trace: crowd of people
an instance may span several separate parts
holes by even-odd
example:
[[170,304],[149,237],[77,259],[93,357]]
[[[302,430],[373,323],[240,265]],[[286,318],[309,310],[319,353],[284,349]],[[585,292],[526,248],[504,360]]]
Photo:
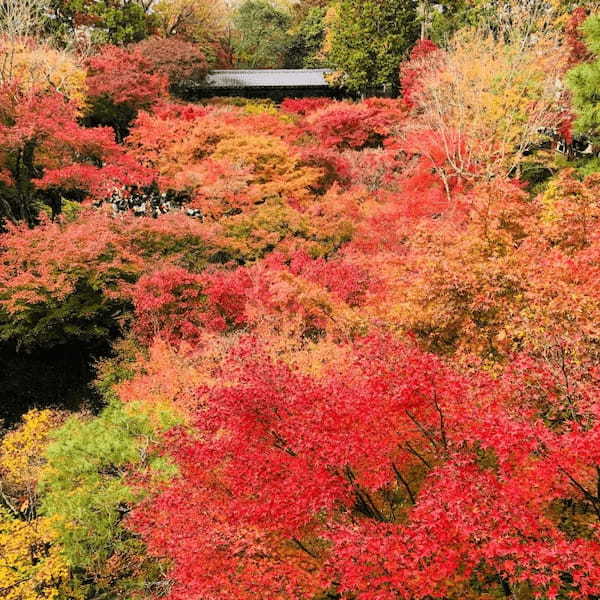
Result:
[[120,188],[115,187],[107,198],[97,201],[94,205],[98,208],[106,204],[111,204],[114,216],[131,211],[136,216],[151,216],[157,219],[160,215],[175,211],[185,211],[185,215],[203,220],[204,216],[200,210],[191,208],[184,208],[190,199],[188,193],[171,190],[161,192],[155,184],[145,187],[141,187],[133,185]]
[[527,149],[526,154],[530,154],[539,149],[552,150],[565,155],[571,160],[578,158],[588,158],[596,154],[598,149],[594,147],[592,142],[587,136],[574,136],[571,140],[567,140],[563,134],[558,130],[547,128],[543,128],[537,131],[546,138],[543,142],[533,147]]

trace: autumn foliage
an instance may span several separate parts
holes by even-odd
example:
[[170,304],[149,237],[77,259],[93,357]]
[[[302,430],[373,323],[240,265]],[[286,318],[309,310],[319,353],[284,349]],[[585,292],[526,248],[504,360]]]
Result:
[[154,37],[143,41],[134,46],[151,64],[150,70],[154,73],[168,76],[169,84],[176,85],[188,81],[201,82],[208,72],[208,66],[205,55],[195,44],[176,38],[165,39]]
[[[207,65],[189,41],[152,39],[129,47],[105,46],[87,60],[87,102],[18,79],[0,88],[0,202],[8,206],[0,239],[0,344],[24,354],[67,348],[111,348],[95,359],[98,406],[70,416],[59,410],[33,410],[0,439],[0,593],[12,600],[59,600],[110,597],[119,600],[496,600],[591,600],[600,594],[600,179],[595,156],[562,156],[543,138],[573,110],[556,77],[588,55],[578,34],[584,13],[578,11],[562,30],[536,22],[533,39],[515,25],[512,38],[464,28],[446,46],[420,41],[399,70],[404,97],[360,100],[288,99],[281,103],[225,100],[189,105],[169,96],[169,84]],[[154,217],[116,211],[103,199],[123,186],[153,187],[176,204]],[[51,215],[38,205],[60,199]]]
[[[444,596],[465,597],[473,587],[484,589],[504,584],[552,595],[561,587],[565,571],[583,596],[599,586],[598,541],[593,532],[593,514],[582,518],[577,529],[566,533],[553,515],[561,504],[580,503],[580,493],[594,478],[594,432],[583,432],[576,422],[551,429],[532,405],[515,410],[522,383],[520,374],[494,381],[483,375],[466,377],[446,369],[439,360],[412,347],[383,338],[369,338],[354,345],[350,362],[333,366],[318,377],[297,373],[257,349],[255,339],[244,339],[218,369],[225,384],[198,389],[198,408],[192,416],[193,434],[175,430],[169,438],[169,449],[181,470],[181,477],[133,515],[132,526],[143,534],[153,552],[174,559],[172,599],[220,593],[229,598],[251,598],[259,589],[270,597],[311,597],[323,588],[364,598],[397,598],[400,588],[408,597]],[[597,398],[589,398],[579,406],[589,419],[596,408]]]

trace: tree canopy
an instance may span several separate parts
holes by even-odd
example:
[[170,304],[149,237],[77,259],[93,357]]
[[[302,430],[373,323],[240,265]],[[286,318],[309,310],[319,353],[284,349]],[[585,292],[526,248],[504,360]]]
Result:
[[393,91],[397,90],[397,68],[409,49],[417,38],[419,31],[415,3],[398,0],[342,0],[333,6],[330,18],[329,50],[328,55],[331,62],[339,71],[339,84],[354,92],[362,92],[383,86]]
[[[181,0],[51,3],[67,16],[52,38],[40,0],[0,2],[0,564],[0,597],[15,600],[587,600],[599,597],[600,575],[600,180],[597,80],[600,20],[593,3],[570,10],[571,3],[546,0],[421,3],[385,1],[242,2],[231,8]],[[333,66],[348,98],[209,98],[190,104],[177,96],[179,83],[237,61],[239,66]],[[110,18],[126,5],[143,17],[144,40],[126,20],[110,30]],[[368,89],[386,84],[401,91],[392,97],[368,96]],[[8,27],[7,8],[24,20]]]
[[246,0],[236,10],[233,17],[233,23],[235,28],[234,43],[237,66],[244,68],[277,68],[283,65],[287,48],[289,43],[289,35],[288,31],[291,25],[291,15],[286,11],[274,5],[267,0]]
[[573,94],[573,104],[577,113],[576,128],[581,132],[593,136],[596,140],[600,135],[600,98],[598,94],[600,83],[600,17],[595,15],[588,18],[582,26],[586,48],[593,54],[591,59],[574,67],[567,75],[567,82]]

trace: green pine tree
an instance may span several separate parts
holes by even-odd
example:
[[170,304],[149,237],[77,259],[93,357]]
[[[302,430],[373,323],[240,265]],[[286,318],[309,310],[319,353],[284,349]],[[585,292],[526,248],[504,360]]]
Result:
[[177,422],[177,418],[165,411],[157,413],[159,426],[157,431],[149,415],[140,407],[122,404],[115,398],[97,417],[74,416],[54,434],[55,439],[46,452],[47,466],[46,473],[41,483],[41,513],[52,518],[64,557],[71,569],[73,584],[81,588],[86,597],[122,599],[131,598],[130,592],[146,588],[152,590],[152,582],[160,582],[161,565],[145,555],[142,541],[124,526],[124,519],[133,506],[142,499],[143,494],[128,481],[137,476],[153,479],[157,483],[174,475],[176,470],[166,459],[153,453],[152,447],[157,435]]
[[588,18],[583,25],[583,29],[586,43],[591,51],[597,56],[593,62],[579,64],[567,74],[567,83],[572,93],[574,106],[577,116],[575,127],[578,132],[589,136],[596,140],[600,140],[600,15],[595,15]]

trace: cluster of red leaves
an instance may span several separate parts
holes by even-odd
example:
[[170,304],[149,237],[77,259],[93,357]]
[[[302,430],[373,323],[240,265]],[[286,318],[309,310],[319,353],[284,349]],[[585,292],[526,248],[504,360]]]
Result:
[[146,183],[152,180],[152,173],[138,164],[123,148],[115,143],[112,131],[106,128],[85,128],[78,123],[78,108],[59,93],[33,90],[25,92],[13,85],[6,85],[0,91],[0,164],[10,184],[23,177],[25,169],[39,189],[56,188],[66,191],[78,190],[100,198],[105,196],[111,187],[135,182]]
[[[175,600],[191,597],[253,598],[259,592],[272,598],[310,598],[323,589],[363,600],[440,596],[465,598],[474,587],[486,593],[496,588],[527,589],[554,599],[568,577],[571,598],[584,598],[600,586],[600,545],[594,511],[599,509],[594,490],[600,437],[598,396],[593,383],[580,420],[551,431],[538,412],[523,405],[513,406],[524,384],[515,373],[497,382],[476,374],[457,375],[432,356],[388,338],[371,338],[353,345],[351,361],[317,378],[298,374],[262,353],[256,339],[244,340],[221,366],[217,385],[199,389],[192,431],[174,430],[166,444],[182,475],[134,513],[129,524],[144,537],[152,553],[172,558],[174,586],[169,597]],[[566,504],[576,506],[581,517],[577,530],[565,531],[555,509]]]
[[401,101],[381,99],[368,99],[359,104],[341,103],[332,103],[319,110],[311,111],[306,118],[306,127],[308,132],[315,136],[318,144],[326,148],[349,149],[359,150],[368,147],[376,147],[382,145],[385,139],[401,126],[402,121],[406,114]]
[[205,310],[206,298],[201,277],[180,267],[171,267],[160,271],[145,275],[139,280],[134,291],[134,303],[135,313],[134,330],[137,336],[147,341],[160,334],[166,341],[176,342],[200,339],[205,328],[221,331],[226,327],[222,319],[217,321],[209,316]]
[[156,66],[153,59],[147,57],[140,48],[124,48],[108,45],[103,48],[99,53],[90,57],[87,62],[88,76],[87,81],[88,93],[91,98],[107,98],[116,104],[127,104],[139,109],[148,107],[161,98],[166,96],[168,81],[167,75],[161,70],[155,70]]
[[91,198],[100,199],[105,199],[114,188],[120,189],[124,186],[132,185],[143,186],[150,185],[154,179],[154,174],[149,170],[142,167],[125,152],[117,152],[115,164],[106,164],[101,167],[88,164],[72,164],[56,169],[46,169],[43,176],[34,182],[40,189],[58,189],[64,191],[76,191],[83,192]]
[[280,106],[281,110],[288,113],[304,116],[333,104],[331,99],[325,98],[313,98],[291,99],[292,98],[283,100]]
[[419,83],[423,73],[430,65],[429,63],[436,60],[436,53],[441,50],[435,43],[430,40],[425,39],[420,41],[412,48],[408,61],[402,65],[400,73],[400,82],[403,101],[409,109],[413,108],[414,104],[412,96],[419,88]]
[[178,38],[165,38],[151,37],[133,46],[135,50],[139,50],[144,57],[149,61],[150,66],[147,70],[151,73],[165,75],[172,86],[188,80],[201,81],[205,77],[208,71],[208,64],[204,54],[198,45]]
[[569,68],[582,62],[587,62],[593,59],[594,55],[591,53],[584,40],[583,34],[581,27],[590,14],[589,10],[582,6],[574,9],[565,27],[565,38],[567,46],[569,50],[568,62]]
[[262,263],[242,268],[222,270],[209,270],[197,275],[178,267],[170,267],[147,274],[140,279],[133,290],[133,301],[135,310],[134,333],[148,345],[158,336],[173,345],[201,342],[206,331],[221,332],[259,327],[265,319],[283,324],[298,319],[303,332],[333,328],[332,320],[348,317],[352,309],[364,305],[367,292],[376,289],[378,283],[361,268],[341,259],[335,260],[313,259],[303,252],[298,252],[289,258],[279,253],[273,253]]

